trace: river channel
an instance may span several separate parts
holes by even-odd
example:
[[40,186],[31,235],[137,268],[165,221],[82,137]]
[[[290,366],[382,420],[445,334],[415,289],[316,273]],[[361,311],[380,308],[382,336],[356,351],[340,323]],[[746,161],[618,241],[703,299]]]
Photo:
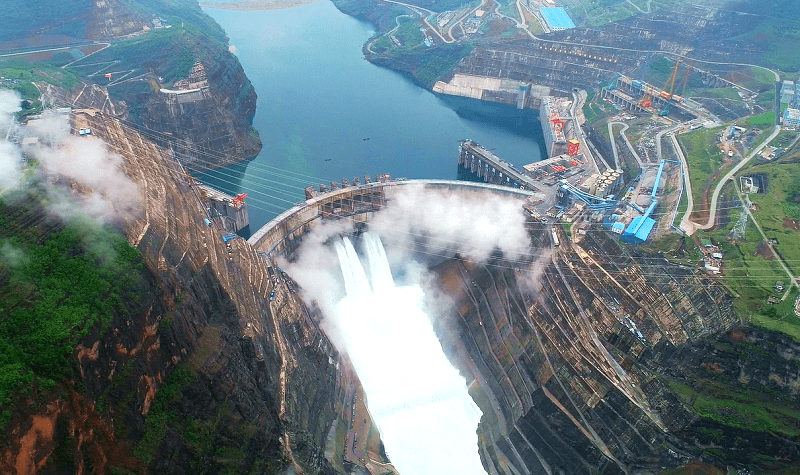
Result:
[[371,26],[343,14],[328,0],[285,9],[258,11],[206,10],[226,31],[234,50],[258,94],[257,111],[252,123],[263,141],[263,149],[255,159],[204,175],[202,181],[230,193],[249,193],[250,230],[255,230],[295,203],[304,199],[303,187],[386,172],[394,177],[456,179],[458,140],[472,139],[517,166],[540,160],[545,153],[537,111],[519,110],[512,106],[438,95],[422,88],[400,74],[374,65],[365,60],[361,51],[362,45],[375,33]]

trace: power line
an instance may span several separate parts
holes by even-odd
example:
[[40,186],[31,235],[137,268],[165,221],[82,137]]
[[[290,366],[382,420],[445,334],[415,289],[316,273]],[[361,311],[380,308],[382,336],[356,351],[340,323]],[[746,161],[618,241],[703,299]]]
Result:
[[[145,133],[139,132],[144,136],[152,138],[159,137],[163,140],[170,142],[187,150],[195,150],[201,155],[210,158],[203,158],[195,157],[199,162],[211,165],[217,165],[209,159],[212,158],[224,158],[222,155],[214,152],[179,144],[174,137],[170,137],[158,131],[134,124],[132,127],[135,130],[145,129]],[[297,177],[294,177],[288,174],[301,175],[291,171],[282,169],[278,167],[267,166],[263,170],[280,177],[300,181]],[[285,202],[293,205],[295,202],[254,189],[252,191],[271,199]],[[292,186],[281,182],[277,182],[263,178],[254,179],[252,180],[282,185],[292,189],[302,190],[303,188]],[[253,200],[265,206],[284,211],[284,209],[274,204],[261,200]],[[771,268],[764,268],[743,267],[739,268],[727,268],[733,270],[743,269],[748,270],[774,270]],[[229,178],[233,179],[238,177],[229,172],[218,170],[220,174]],[[427,239],[436,239],[431,236],[407,232],[409,235]],[[458,249],[439,246],[440,250],[452,253],[458,251]],[[671,214],[671,211],[662,211],[664,212],[651,214],[654,216]],[[220,181],[233,185],[237,184],[229,180],[220,179]],[[258,206],[253,207],[269,212],[273,211]],[[740,206],[721,209],[741,209]],[[124,119],[117,119],[124,123],[131,123]],[[540,228],[544,231],[549,225],[544,225]],[[753,276],[741,278],[752,280]],[[536,255],[534,254],[527,254],[528,258]],[[786,262],[793,262],[796,260],[786,260]],[[303,175],[310,178],[315,178],[308,175]],[[771,280],[773,277],[763,277]],[[561,223],[557,220],[554,224]],[[628,256],[615,256],[618,257],[630,257]],[[440,256],[445,257],[442,253]],[[656,275],[664,275],[660,273]],[[319,181],[323,180],[316,178]]]

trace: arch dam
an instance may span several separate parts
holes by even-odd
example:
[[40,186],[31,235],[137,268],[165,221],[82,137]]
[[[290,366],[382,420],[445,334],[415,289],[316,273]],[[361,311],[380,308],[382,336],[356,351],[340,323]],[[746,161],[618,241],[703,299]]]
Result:
[[540,199],[541,195],[533,191],[498,185],[450,180],[426,180],[386,179],[381,181],[343,187],[319,194],[307,192],[308,199],[283,212],[254,233],[247,242],[257,250],[271,257],[290,254],[295,251],[302,237],[315,226],[326,220],[347,218],[355,222],[367,222],[373,214],[385,207],[399,190],[414,186],[420,186],[428,189],[449,190],[455,192],[463,190],[480,191],[518,197],[522,199]]

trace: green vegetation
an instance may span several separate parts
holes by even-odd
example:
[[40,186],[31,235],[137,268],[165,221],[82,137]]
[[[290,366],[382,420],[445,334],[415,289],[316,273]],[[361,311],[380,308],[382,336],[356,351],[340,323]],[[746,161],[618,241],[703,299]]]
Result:
[[685,192],[686,190],[681,194],[681,198],[678,207],[674,220],[672,224],[674,226],[679,226],[687,210],[688,206],[688,193]]
[[777,239],[780,243],[777,247],[778,251],[788,263],[793,273],[797,274],[800,270],[800,232],[791,229],[791,225],[787,220],[800,219],[800,173],[800,164],[794,163],[760,165],[748,169],[746,173],[765,173],[769,182],[768,193],[750,195],[751,201],[758,206],[758,210],[754,214],[767,237]]
[[[241,473],[241,467],[246,458],[246,454],[253,450],[250,444],[253,438],[260,436],[257,427],[252,423],[243,422],[231,402],[222,403],[220,408],[199,418],[187,417],[185,403],[186,389],[198,382],[198,375],[189,365],[181,364],[166,380],[156,395],[145,420],[144,435],[134,448],[133,453],[136,458],[149,464],[167,433],[168,428],[180,434],[186,448],[191,455],[193,473],[207,472],[209,462],[213,459],[215,473]],[[255,462],[253,473],[279,473],[286,463],[281,454],[277,453],[268,460]],[[266,471],[254,468],[266,464]],[[220,437],[220,433],[226,434]]]
[[480,4],[480,0],[436,0],[432,1],[428,0],[405,0],[404,3],[420,6],[430,9],[437,12],[441,12],[454,10],[458,10],[462,8],[469,8],[476,7]]
[[420,29],[420,22],[406,17],[399,19],[399,25],[394,35],[401,43],[400,51],[408,51],[418,47],[423,43],[424,37]]
[[744,81],[739,81],[743,87],[756,91],[763,91],[762,95],[767,94],[767,95],[771,94],[771,97],[774,101],[774,91],[775,75],[770,71],[760,67],[748,67],[750,78]]
[[[704,234],[719,243],[725,259],[724,271],[726,284],[740,297],[736,300],[736,311],[754,325],[786,334],[800,342],[800,319],[794,314],[793,306],[797,293],[796,288],[783,300],[773,305],[767,303],[768,297],[781,298],[785,293],[775,291],[775,283],[781,281],[787,288],[790,280],[749,218],[744,235],[731,242],[729,235],[742,211],[734,209],[730,211],[730,223],[724,228]],[[799,163],[763,163],[749,168],[743,174],[764,174],[768,181],[768,192],[764,194],[749,194],[750,199],[755,206],[752,212],[768,239],[776,239],[778,243],[774,247],[795,275],[800,271],[800,232],[795,230],[793,219],[800,219],[800,167]]]
[[659,472],[659,475],[726,475],[727,471],[709,465],[705,465],[698,462],[690,462],[690,463],[682,467],[661,472]]
[[37,113],[41,110],[40,93],[34,82],[46,82],[69,90],[80,83],[76,75],[71,72],[43,63],[34,64],[26,61],[16,60],[0,60],[0,78],[0,89],[9,89],[17,91],[23,100],[28,101],[27,108],[23,107],[23,114]]
[[663,86],[670,78],[675,62],[665,57],[661,57],[653,61],[649,64],[645,73],[644,80],[649,83],[657,87]]
[[800,71],[800,58],[797,54],[795,45],[800,41],[800,29],[794,24],[790,24],[785,20],[800,18],[800,5],[791,0],[773,0],[773,14],[761,16],[760,21],[754,28],[736,38],[741,40],[754,42],[763,46],[764,52],[759,59],[764,65],[784,71]]
[[784,148],[789,147],[797,139],[798,135],[797,131],[786,130],[782,130],[775,139],[772,140],[768,145],[773,147],[777,147]]
[[454,69],[460,60],[464,57],[470,54],[473,48],[471,45],[445,45],[447,46],[438,47],[427,56],[426,60],[421,63],[416,72],[416,76],[423,84],[432,85],[437,80]]
[[168,408],[169,404],[179,399],[181,395],[181,390],[193,382],[197,377],[195,373],[186,368],[177,368],[169,377],[158,391],[145,421],[145,434],[134,449],[134,454],[137,458],[146,462],[150,462],[166,432],[168,422],[176,421],[176,413]]
[[596,96],[596,92],[593,90],[587,92],[587,97],[582,109],[588,123],[594,123],[598,118],[603,117],[605,113],[601,105],[592,102]]
[[107,326],[116,308],[121,305],[120,299],[125,287],[135,279],[141,260],[138,250],[130,246],[122,236],[111,230],[90,228],[77,224],[70,224],[65,229],[48,236],[40,236],[36,228],[20,229],[0,214],[0,308],[0,404],[10,403],[13,393],[26,384],[35,383],[41,387],[50,388],[70,373],[69,359],[77,340],[84,337],[94,326]]
[[[116,44],[92,56],[93,62],[124,60],[125,64],[136,65],[152,65],[156,74],[163,77],[167,84],[188,75],[195,61],[208,59],[202,56],[208,55],[210,51],[226,51],[226,47],[220,38],[213,39],[197,32],[195,28],[190,28],[177,26],[172,28],[159,30],[125,41]],[[79,63],[71,68],[85,73],[83,64]],[[212,41],[212,45],[205,45],[205,41]],[[113,88],[112,92],[119,88]]]
[[794,302],[798,295],[796,288],[789,295],[787,299],[776,304],[765,307],[762,311],[756,313],[752,313],[750,317],[750,322],[754,325],[768,330],[775,331],[788,335],[796,341],[800,342],[800,318],[795,315],[793,310]]
[[779,433],[792,438],[800,434],[800,412],[795,405],[777,398],[772,394],[740,386],[736,386],[712,379],[698,379],[689,385],[673,381],[668,384],[697,414],[724,425],[754,431]]
[[568,8],[568,13],[577,26],[601,26],[608,23],[625,19],[634,15],[639,12],[630,4],[623,0],[577,0],[579,1],[573,2],[574,6]]
[[687,95],[688,95],[694,98],[704,98],[723,99],[739,103],[743,103],[742,99],[735,88],[731,87],[725,88],[697,88],[689,90]]
[[766,126],[770,126],[775,124],[776,114],[774,110],[769,110],[759,115],[753,116],[747,119],[747,124],[758,127]]
[[519,13],[516,7],[516,1],[507,1],[509,2],[500,7],[499,11],[500,13],[509,17],[514,18],[519,20]]
[[722,131],[724,127],[709,129],[701,129],[678,136],[679,141],[685,152],[692,188],[693,197],[696,207],[700,202],[704,190],[711,185],[714,174],[718,172],[723,162],[723,154],[718,145],[717,135]]

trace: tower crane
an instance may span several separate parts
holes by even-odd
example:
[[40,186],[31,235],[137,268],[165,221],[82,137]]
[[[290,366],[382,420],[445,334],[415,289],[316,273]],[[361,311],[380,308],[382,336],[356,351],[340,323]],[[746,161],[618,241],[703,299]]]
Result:
[[[671,74],[669,78],[662,89],[660,93],[660,97],[668,101],[673,98],[673,93],[678,70],[681,63],[681,59],[676,60],[676,61]],[[659,116],[667,116],[670,111],[670,106],[669,102],[664,106],[659,113]]]
[[661,97],[668,100],[672,98],[676,79],[678,70],[682,60],[678,59],[673,67],[672,72],[669,78],[662,89],[661,94],[660,92]]

